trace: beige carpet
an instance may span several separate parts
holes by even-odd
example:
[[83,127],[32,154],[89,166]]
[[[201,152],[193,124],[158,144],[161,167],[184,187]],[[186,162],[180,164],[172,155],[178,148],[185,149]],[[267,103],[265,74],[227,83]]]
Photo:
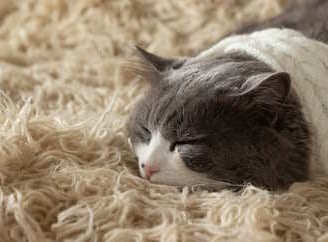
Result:
[[182,241],[186,242],[217,241],[269,242],[274,241],[328,241],[328,179],[321,179],[311,183],[295,185],[284,195],[273,194],[250,186],[240,195],[227,191],[220,192],[191,191],[186,188],[181,191],[173,187],[153,185],[138,177],[135,160],[128,147],[124,123],[133,104],[145,89],[146,83],[138,78],[125,73],[122,67],[125,59],[131,57],[136,43],[152,51],[169,56],[193,54],[207,47],[225,33],[244,22],[259,20],[278,13],[286,1],[270,0],[129,0],[0,0],[0,217],[0,242],[15,241],[20,242],[75,241],[79,242]]

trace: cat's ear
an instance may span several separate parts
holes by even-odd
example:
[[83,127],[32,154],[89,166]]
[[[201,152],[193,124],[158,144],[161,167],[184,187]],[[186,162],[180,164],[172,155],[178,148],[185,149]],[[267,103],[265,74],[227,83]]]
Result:
[[136,46],[136,49],[139,56],[142,60],[153,66],[156,70],[156,71],[161,72],[167,69],[176,63],[178,61],[175,59],[173,59],[161,57],[157,55],[153,54],[138,46]]
[[184,64],[187,59],[185,58],[164,58],[151,53],[145,50],[138,46],[136,46],[137,57],[139,57],[137,61],[130,61],[126,67],[126,68],[134,73],[139,75],[143,77],[149,81],[153,87],[155,86],[163,80],[162,75],[165,71],[178,69]]
[[291,86],[291,79],[289,74],[285,72],[277,72],[275,73],[266,73],[253,76],[248,79],[241,87],[238,91],[238,96],[244,96],[248,98],[254,104],[258,106],[272,107],[274,112],[275,108],[279,106],[284,103],[290,92]]

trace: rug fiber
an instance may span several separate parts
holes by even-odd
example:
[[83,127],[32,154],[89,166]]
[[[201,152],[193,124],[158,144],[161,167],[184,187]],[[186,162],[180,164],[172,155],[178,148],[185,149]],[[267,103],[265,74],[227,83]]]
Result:
[[128,147],[125,121],[133,105],[146,89],[147,82],[124,71],[125,61],[133,56],[133,46],[137,44],[157,53],[167,56],[192,55],[209,46],[225,34],[244,23],[264,19],[279,13],[287,1],[269,0],[167,0],[163,1],[149,0],[1,0],[0,5],[0,242],[46,242],[54,241],[77,242],[143,242],[160,241],[164,242],[233,241],[271,242],[282,241],[328,241],[328,179],[318,179],[312,182],[294,185],[285,194],[274,194],[249,186],[239,194],[228,191],[213,192],[151,184],[138,176],[135,158]]

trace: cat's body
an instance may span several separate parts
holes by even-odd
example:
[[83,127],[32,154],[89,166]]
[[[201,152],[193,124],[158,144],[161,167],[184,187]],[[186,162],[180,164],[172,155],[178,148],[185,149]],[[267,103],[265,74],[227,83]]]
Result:
[[[247,183],[271,189],[285,188],[294,182],[308,180],[310,173],[312,142],[311,131],[296,92],[291,86],[290,76],[285,72],[279,72],[266,63],[250,55],[237,51],[208,58],[195,57],[182,59],[163,59],[139,49],[144,63],[138,66],[138,71],[151,81],[151,89],[134,109],[128,125],[132,145],[139,160],[140,174],[154,182],[174,185],[215,184],[219,186],[229,184],[241,185]],[[294,28],[307,36],[328,43],[328,25],[325,18],[328,11],[328,2],[316,0],[288,11],[277,17],[264,23],[249,26],[238,31],[234,34],[248,33],[270,27],[281,27]]]
[[248,25],[243,27],[235,31],[231,34],[241,34],[248,33],[263,29],[276,27],[277,28],[281,28],[281,27],[293,29],[298,31],[309,37],[323,42],[328,44],[328,23],[327,19],[328,15],[328,1],[324,0],[303,0],[304,3],[293,6],[287,9],[280,15],[274,18],[261,23],[257,23]]

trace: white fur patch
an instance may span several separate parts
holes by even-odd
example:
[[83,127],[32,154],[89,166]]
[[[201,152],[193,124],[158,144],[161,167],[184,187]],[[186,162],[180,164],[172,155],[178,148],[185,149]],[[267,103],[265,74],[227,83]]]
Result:
[[152,182],[173,185],[187,185],[204,184],[213,183],[214,181],[210,179],[206,178],[204,174],[195,172],[186,167],[180,156],[178,151],[170,151],[170,142],[163,138],[160,132],[154,132],[150,141],[149,144],[139,143],[134,145],[134,149],[137,156],[139,160],[139,167],[140,173],[142,177],[146,178],[145,172],[141,166],[141,164],[150,165],[155,165],[159,167],[160,171],[154,174],[150,179]]

